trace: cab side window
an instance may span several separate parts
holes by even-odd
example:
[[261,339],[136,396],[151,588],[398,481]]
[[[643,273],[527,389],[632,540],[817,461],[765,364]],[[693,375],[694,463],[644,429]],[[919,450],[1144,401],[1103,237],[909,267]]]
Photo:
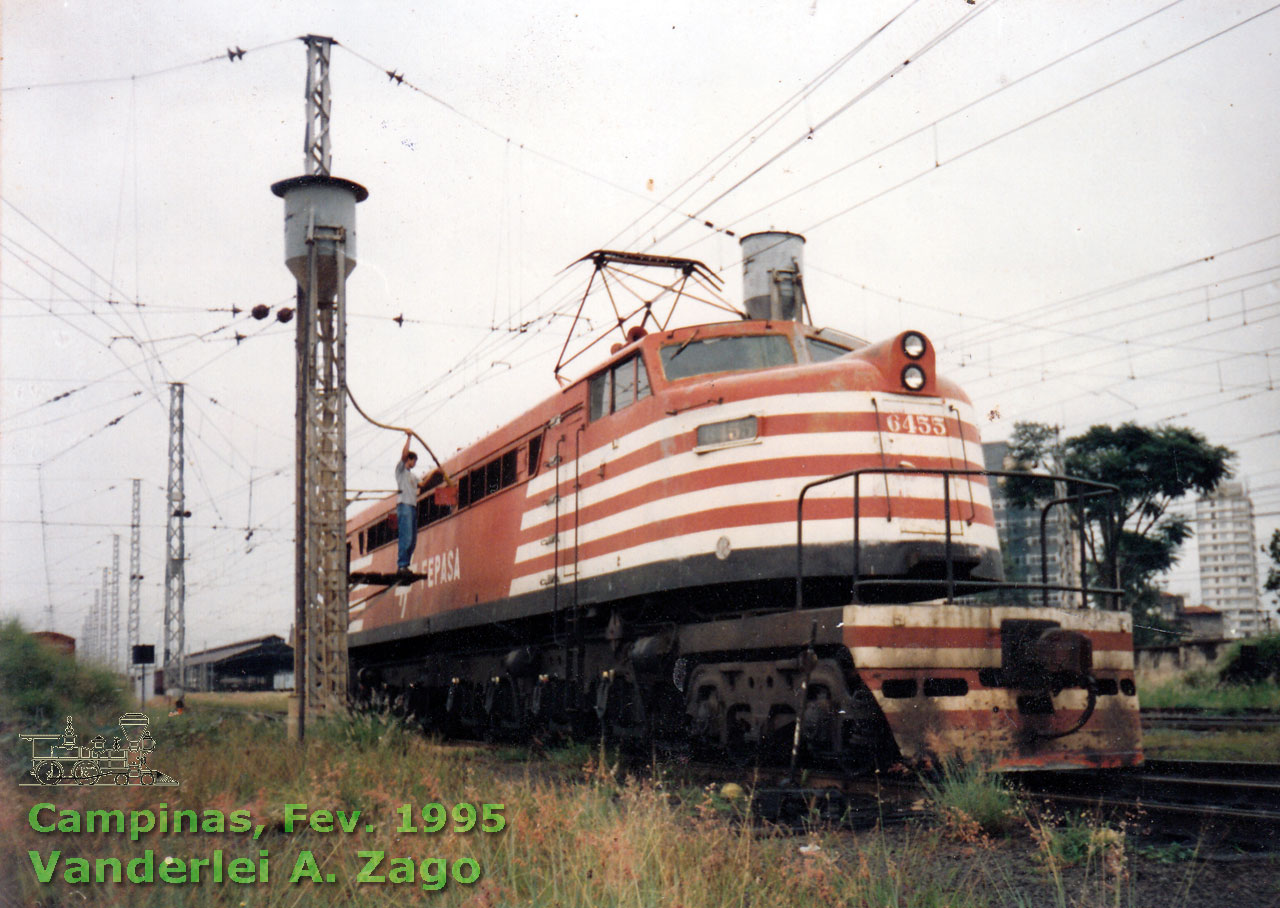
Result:
[[651,391],[643,357],[637,354],[620,362],[589,380],[589,419],[594,420],[626,408],[637,401],[650,395]]

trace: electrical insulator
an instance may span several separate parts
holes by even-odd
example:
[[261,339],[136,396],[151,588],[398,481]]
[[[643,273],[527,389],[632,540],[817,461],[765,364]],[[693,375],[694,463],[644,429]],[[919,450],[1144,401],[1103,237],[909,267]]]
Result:
[[280,323],[287,323],[292,320],[294,313],[294,309],[287,307],[282,307],[277,310],[277,318]]
[[251,311],[252,317],[257,320],[263,320],[270,314],[270,307],[264,304],[258,304],[253,307]]

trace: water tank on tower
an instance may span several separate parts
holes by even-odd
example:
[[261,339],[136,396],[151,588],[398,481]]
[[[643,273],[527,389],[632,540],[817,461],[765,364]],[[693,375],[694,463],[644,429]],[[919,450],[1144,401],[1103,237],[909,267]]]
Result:
[[802,276],[804,236],[779,230],[749,234],[740,239],[743,258],[743,291],[744,305],[749,318],[804,321],[804,296]]
[[285,201],[285,262],[301,288],[308,288],[308,254],[312,242],[317,246],[317,295],[322,302],[332,299],[337,291],[336,244],[330,237],[340,231],[343,237],[344,271],[348,276],[357,264],[356,226],[355,205],[368,197],[368,189],[350,180],[315,174],[283,180],[272,185],[272,192]]

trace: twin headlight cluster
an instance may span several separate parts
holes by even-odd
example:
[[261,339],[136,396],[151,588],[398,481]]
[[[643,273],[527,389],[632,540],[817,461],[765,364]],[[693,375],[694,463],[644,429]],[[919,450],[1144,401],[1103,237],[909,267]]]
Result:
[[[920,364],[913,362],[905,365],[900,374],[901,383],[908,391],[920,391],[925,385],[927,381],[926,373]],[[927,347],[926,341],[922,335],[913,331],[902,335],[901,346],[903,352],[909,359],[916,360],[920,359],[926,351]]]

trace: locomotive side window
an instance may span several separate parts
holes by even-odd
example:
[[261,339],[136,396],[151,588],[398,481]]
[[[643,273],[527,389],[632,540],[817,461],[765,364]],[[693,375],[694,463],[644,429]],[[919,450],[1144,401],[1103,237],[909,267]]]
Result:
[[704,374],[762,369],[794,364],[796,359],[794,350],[786,337],[778,334],[719,337],[697,339],[692,337],[682,342],[665,345],[660,350],[666,378],[671,381]]
[[633,359],[614,367],[613,371],[614,375],[614,408],[615,412],[633,404],[636,398],[635,368]]
[[452,509],[448,506],[437,503],[434,495],[428,495],[419,500],[417,512],[417,527],[426,526],[452,513]]
[[829,361],[849,353],[849,349],[824,341],[809,337],[807,343],[811,361],[817,363]]
[[593,377],[589,381],[589,420],[596,420],[612,411],[612,371],[607,371]]
[[366,536],[367,550],[371,551],[391,541],[398,536],[392,525],[394,515],[389,515],[382,520],[368,528]]
[[527,470],[529,476],[534,476],[539,472],[542,441],[542,436],[536,436],[529,441]]
[[[458,481],[459,493],[458,507],[461,508],[478,502],[485,497],[515,484],[519,480],[518,463],[519,449],[514,448],[481,466],[477,466]],[[532,463],[536,465],[537,452],[531,444]]]
[[651,394],[650,386],[642,356],[636,355],[616,364],[612,368],[589,379],[589,419],[594,420],[625,408]]

